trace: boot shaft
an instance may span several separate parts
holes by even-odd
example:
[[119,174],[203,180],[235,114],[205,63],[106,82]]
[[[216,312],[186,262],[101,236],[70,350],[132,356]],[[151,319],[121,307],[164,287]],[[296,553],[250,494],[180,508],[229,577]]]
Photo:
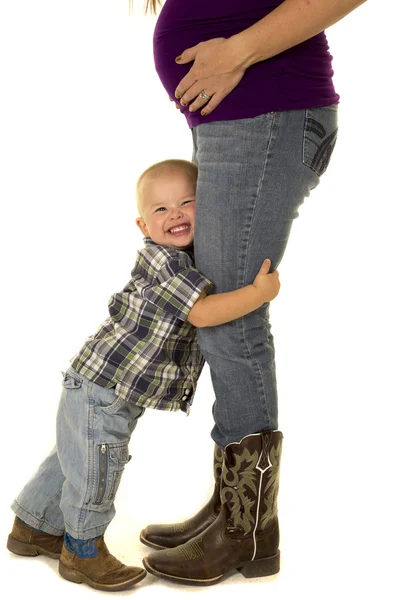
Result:
[[22,521],[17,517],[15,517],[13,527],[7,542],[7,548],[13,553],[25,556],[31,556],[44,555],[53,558],[59,558],[63,544],[64,535],[58,536],[52,535],[40,530],[35,529]]
[[279,470],[283,435],[278,431],[266,431],[247,436],[237,443],[231,443],[225,448],[221,487],[221,499],[227,518],[228,531],[232,537],[267,533],[272,529],[277,527],[277,499],[279,487]]

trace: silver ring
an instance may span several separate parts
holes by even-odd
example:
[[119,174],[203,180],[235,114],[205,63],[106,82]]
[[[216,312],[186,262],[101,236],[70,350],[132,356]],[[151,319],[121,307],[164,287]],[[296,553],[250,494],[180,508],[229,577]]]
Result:
[[203,99],[208,100],[212,97],[208,95],[207,95],[204,90],[204,89],[200,92],[199,97],[201,97]]

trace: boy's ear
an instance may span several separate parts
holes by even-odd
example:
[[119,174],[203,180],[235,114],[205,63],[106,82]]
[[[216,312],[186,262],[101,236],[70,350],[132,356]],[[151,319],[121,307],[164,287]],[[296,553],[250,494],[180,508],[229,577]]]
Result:
[[135,222],[140,229],[143,235],[147,237],[149,237],[149,232],[145,222],[143,218],[142,217],[138,217]]

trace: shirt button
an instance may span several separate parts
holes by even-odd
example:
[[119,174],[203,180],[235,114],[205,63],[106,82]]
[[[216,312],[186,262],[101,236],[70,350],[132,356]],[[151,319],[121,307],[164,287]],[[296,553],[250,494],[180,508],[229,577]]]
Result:
[[190,392],[191,390],[187,388],[186,390],[185,388],[185,394],[190,394]]
[[182,399],[182,401],[186,401],[188,397],[187,396],[183,396]]

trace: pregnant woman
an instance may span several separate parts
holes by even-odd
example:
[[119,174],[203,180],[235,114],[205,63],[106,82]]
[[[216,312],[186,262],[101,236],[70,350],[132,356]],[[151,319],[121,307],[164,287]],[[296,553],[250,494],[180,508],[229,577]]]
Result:
[[[331,57],[324,30],[364,2],[358,0],[167,0],[159,16],[154,35],[155,67],[169,96],[179,102],[193,136],[193,159],[198,165],[195,253],[197,268],[215,283],[214,293],[225,292],[252,283],[256,269],[266,256],[272,260],[271,269],[276,269],[283,256],[293,222],[303,201],[318,184],[328,165],[337,137],[338,96],[332,82]],[[205,358],[209,365],[215,394],[213,439],[216,445],[214,466],[215,491],[207,505],[189,521],[171,526],[149,525],[141,534],[141,541],[161,551],[151,553],[143,562],[151,574],[177,582],[198,585],[216,584],[229,570],[238,569],[246,577],[270,575],[279,571],[279,533],[277,503],[282,435],[278,428],[278,418],[273,336],[270,331],[269,306],[265,307],[229,324],[198,330],[198,339]],[[148,0],[148,6],[156,10],[157,0]]]

